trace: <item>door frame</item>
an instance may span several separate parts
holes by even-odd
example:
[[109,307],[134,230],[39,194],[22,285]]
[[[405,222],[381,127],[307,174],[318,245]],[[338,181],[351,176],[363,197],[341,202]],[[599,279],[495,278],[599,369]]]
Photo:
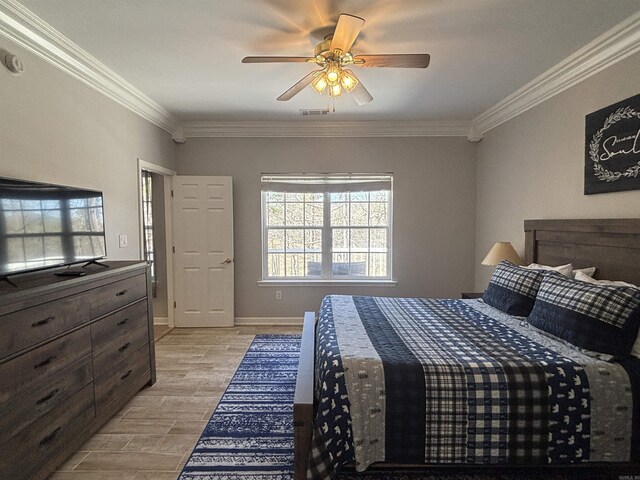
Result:
[[174,170],[137,158],[138,215],[140,259],[144,259],[144,232],[142,202],[143,201],[141,184],[142,178],[142,170],[144,170],[161,175],[163,179],[165,227],[166,255],[167,281],[167,306],[168,324],[169,328],[175,328],[174,309],[174,286],[173,267],[172,208],[172,202],[173,180],[177,174]]

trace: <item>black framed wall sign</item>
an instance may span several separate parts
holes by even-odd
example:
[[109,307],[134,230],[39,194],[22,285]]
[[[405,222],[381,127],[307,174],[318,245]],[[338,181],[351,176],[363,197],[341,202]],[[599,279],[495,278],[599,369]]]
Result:
[[640,189],[640,94],[639,94],[585,116],[585,181],[584,194],[591,194]]

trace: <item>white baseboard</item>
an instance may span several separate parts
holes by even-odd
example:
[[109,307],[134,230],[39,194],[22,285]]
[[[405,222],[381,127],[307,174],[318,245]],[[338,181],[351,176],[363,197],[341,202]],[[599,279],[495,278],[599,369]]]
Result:
[[167,326],[169,325],[169,321],[168,317],[154,317],[153,321],[154,325],[163,325]]
[[302,326],[303,322],[303,317],[235,317],[235,326]]

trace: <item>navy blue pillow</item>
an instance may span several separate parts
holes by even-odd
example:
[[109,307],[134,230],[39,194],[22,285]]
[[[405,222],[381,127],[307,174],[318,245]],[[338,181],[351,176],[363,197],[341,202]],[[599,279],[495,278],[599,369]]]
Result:
[[518,316],[527,316],[532,310],[537,292],[544,276],[544,272],[537,270],[521,268],[505,260],[496,267],[496,269],[483,296],[484,302],[508,314]]
[[637,337],[640,321],[640,290],[628,287],[596,285],[574,280],[558,275],[547,275],[543,280],[537,295],[534,307],[527,321],[536,327],[581,348],[618,357],[623,357],[629,354]]

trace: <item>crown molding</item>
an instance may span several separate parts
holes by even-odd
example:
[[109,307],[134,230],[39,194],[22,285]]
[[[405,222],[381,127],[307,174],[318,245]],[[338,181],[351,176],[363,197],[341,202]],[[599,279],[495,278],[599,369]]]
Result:
[[640,11],[600,36],[518,90],[476,117],[472,121],[473,130],[482,136],[487,132],[537,105],[633,54],[640,51]]
[[173,135],[179,122],[165,109],[63,35],[15,0],[0,0],[0,34],[42,58],[60,69],[76,78],[150,122]]
[[178,120],[169,112],[15,0],[0,0],[0,34],[35,54],[171,134],[176,143],[183,143],[189,137],[359,137],[466,136],[471,143],[481,141],[485,133],[640,50],[640,12],[633,15],[470,121],[312,121],[302,120],[287,122],[260,121],[256,122],[191,122],[180,125]]
[[450,137],[466,137],[469,133],[471,125],[468,121],[333,121],[315,121],[299,120],[301,121],[221,122],[190,122],[182,125],[183,138],[206,137],[415,137],[435,136]]

